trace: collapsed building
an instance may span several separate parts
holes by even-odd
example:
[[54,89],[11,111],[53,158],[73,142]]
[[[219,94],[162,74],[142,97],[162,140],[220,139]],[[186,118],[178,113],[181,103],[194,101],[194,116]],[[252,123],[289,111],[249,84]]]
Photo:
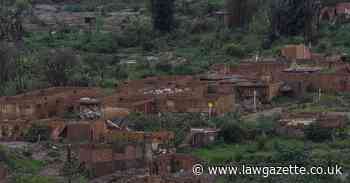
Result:
[[227,86],[232,89],[236,99],[237,103],[245,102],[258,103],[258,102],[263,103],[269,103],[274,97],[278,95],[279,89],[283,82],[275,81],[271,76],[265,75],[259,76],[258,78],[251,76],[247,76],[231,74],[221,75],[214,74],[212,75],[205,76],[201,78],[202,80],[215,82],[217,86]]
[[285,135],[291,137],[304,137],[304,131],[309,125],[313,124],[317,125],[322,128],[333,129],[341,129],[346,127],[346,123],[347,119],[346,116],[338,114],[326,113],[284,113],[279,121],[279,124],[276,130],[278,134]]
[[22,140],[24,136],[28,130],[31,126],[31,125],[30,121],[24,120],[11,120],[1,121],[0,119],[0,140],[6,141],[15,140]]
[[308,60],[312,59],[312,55],[313,56],[309,48],[302,44],[300,45],[287,45],[283,48],[281,50],[281,56],[289,60]]
[[[237,65],[229,65],[221,64],[212,66],[211,71],[218,74],[222,75],[222,77],[228,77],[234,75],[238,75],[242,78],[245,78],[249,81],[259,81],[256,83],[261,83],[264,81],[270,85],[274,83],[273,91],[274,91],[270,98],[279,95],[284,95],[286,94],[296,96],[302,96],[307,91],[338,92],[345,92],[350,91],[350,85],[349,81],[350,77],[350,66],[345,62],[346,58],[343,56],[326,56],[319,54],[309,53],[304,46],[298,46],[295,48],[288,46],[287,50],[291,49],[293,51],[282,51],[288,59],[258,60],[246,61]],[[247,85],[257,91],[258,89],[258,85]],[[307,60],[306,57],[310,57]]]
[[26,93],[16,96],[0,97],[0,119],[5,120],[12,120],[21,119],[34,120],[54,117],[61,116],[61,117],[70,112],[79,111],[80,99],[86,97],[93,98],[102,97],[102,90],[95,88],[66,87],[56,87],[52,88],[44,89]]
[[212,144],[217,140],[220,130],[221,129],[209,128],[191,128],[188,137],[186,137],[185,142],[186,143],[188,143],[184,145],[188,145],[192,147],[203,147]]
[[235,110],[234,109],[234,94],[230,87],[209,85],[209,83],[200,81],[200,79],[190,76],[169,76],[165,77],[152,77],[141,80],[127,81],[117,88],[117,94],[108,99],[109,105],[113,105],[117,107],[129,109],[130,111],[148,113],[168,112],[182,113],[191,112],[221,114]]
[[171,132],[152,132],[148,133],[142,132],[119,132],[112,132],[107,135],[106,143],[101,144],[91,143],[80,145],[78,152],[79,162],[91,171],[95,177],[106,175],[118,171],[125,171],[131,169],[139,169],[148,168],[149,163],[152,162],[155,157],[160,154],[171,153],[170,145],[174,138],[174,134]]
[[101,98],[103,94],[102,90],[97,88],[69,87],[55,87],[51,88],[38,90],[14,96],[6,96],[0,98],[0,140],[16,140],[23,139],[24,136],[31,127],[36,124],[47,126],[50,131],[51,140],[58,140],[60,135],[68,123],[68,121],[63,119],[73,114],[77,114],[83,120],[95,120],[102,117],[102,111],[99,100],[96,98]]

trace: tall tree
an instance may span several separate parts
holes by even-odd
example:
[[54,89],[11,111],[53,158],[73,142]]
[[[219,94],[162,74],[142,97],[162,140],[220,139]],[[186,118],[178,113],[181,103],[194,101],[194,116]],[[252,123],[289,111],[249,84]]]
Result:
[[79,65],[79,59],[75,54],[73,50],[69,49],[57,49],[55,50],[51,50],[47,52],[42,53],[41,58],[41,65],[43,73],[43,74],[50,85],[55,86],[67,86],[71,80],[74,75],[78,72]]
[[15,47],[9,43],[2,41],[4,42],[0,42],[0,85],[2,85],[6,82],[10,81],[14,76],[16,67],[17,51]]
[[235,26],[236,27],[241,27],[244,23],[245,16],[244,15],[245,10],[247,2],[245,1],[247,0],[226,0],[225,6],[227,15],[225,20],[226,26],[231,27]]
[[306,43],[313,41],[319,25],[319,16],[321,5],[320,0],[274,0],[271,5],[270,9],[271,13],[270,17],[271,19],[271,34],[270,40],[272,41],[282,36],[289,36],[304,35]]
[[248,24],[250,20],[254,13],[257,9],[257,5],[259,4],[259,0],[225,0],[225,4],[226,14],[225,23],[227,27],[242,27]]
[[151,9],[152,13],[153,25],[154,29],[159,31],[162,32],[169,32],[173,29],[174,25],[174,0],[150,0],[151,2]]
[[25,13],[28,8],[29,10],[30,4],[28,0],[18,0],[14,1],[2,0],[0,6],[0,40],[2,40],[13,41],[17,43],[22,40],[22,38],[24,33],[23,24],[22,26],[24,12]]
[[346,1],[347,2],[349,0],[272,0],[270,11],[271,33],[269,43],[274,40],[282,36],[288,36],[303,35],[304,37],[305,43],[310,43],[316,41],[319,26],[320,22],[320,14],[322,7],[329,6],[334,6],[338,3]]

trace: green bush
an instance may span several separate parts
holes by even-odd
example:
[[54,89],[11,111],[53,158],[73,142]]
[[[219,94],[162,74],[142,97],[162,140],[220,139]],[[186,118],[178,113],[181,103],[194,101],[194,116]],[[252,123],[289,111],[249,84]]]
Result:
[[37,174],[37,176],[31,175],[16,175],[12,178],[12,182],[15,183],[55,183],[58,181],[53,178],[51,177],[38,176]]
[[209,36],[205,36],[202,40],[201,38],[200,44],[203,50],[201,50],[205,53],[208,53],[214,51],[216,51],[222,48],[222,42],[215,37],[215,34],[214,36],[210,35],[207,35]]
[[312,124],[308,126],[305,130],[305,134],[306,138],[315,142],[323,142],[329,140],[331,140],[333,135],[333,130],[328,128],[324,128],[320,126],[316,123],[317,124]]
[[226,143],[240,143],[242,142],[246,139],[247,133],[239,124],[235,123],[226,122],[221,128],[221,132],[220,130],[219,136],[223,138]]
[[137,18],[130,19],[130,20],[124,28],[122,32],[122,34],[115,34],[115,39],[113,40],[117,41],[120,46],[125,47],[133,47],[140,46],[144,44],[149,43],[153,38],[154,32],[152,31],[152,27],[151,23],[149,19],[144,19],[140,17],[135,17]]
[[224,49],[225,53],[231,56],[241,58],[245,56],[245,51],[242,47],[241,45],[233,43],[229,43],[231,44],[226,44],[223,49]]
[[118,48],[118,44],[117,42],[113,40],[113,36],[111,34],[107,33],[94,33],[90,35],[88,34],[87,33],[88,38],[85,38],[85,41],[82,41],[78,46],[77,44],[76,48],[84,51],[100,53],[116,53]]
[[275,154],[274,159],[278,162],[282,162],[286,163],[288,162],[292,162],[296,164],[304,164],[308,162],[306,160],[308,159],[307,154],[307,153],[302,145],[299,144],[292,141],[289,143],[284,143],[281,141],[276,141],[274,144]]

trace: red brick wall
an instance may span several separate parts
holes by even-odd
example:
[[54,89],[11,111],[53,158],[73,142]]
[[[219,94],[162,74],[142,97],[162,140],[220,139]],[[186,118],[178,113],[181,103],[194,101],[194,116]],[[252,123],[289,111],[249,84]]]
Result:
[[91,140],[91,136],[92,132],[90,126],[90,124],[86,123],[79,123],[75,124],[71,124],[67,125],[67,139],[70,141],[89,141]]
[[63,115],[71,105],[74,109],[78,104],[78,100],[83,97],[101,97],[104,93],[98,89],[94,88],[65,87],[59,87],[57,88],[50,88],[42,90],[38,90],[11,97],[0,97],[0,119],[15,119],[19,118],[24,119],[43,119],[43,118],[59,116]]
[[0,182],[6,179],[7,175],[8,175],[8,171],[4,164],[0,163]]

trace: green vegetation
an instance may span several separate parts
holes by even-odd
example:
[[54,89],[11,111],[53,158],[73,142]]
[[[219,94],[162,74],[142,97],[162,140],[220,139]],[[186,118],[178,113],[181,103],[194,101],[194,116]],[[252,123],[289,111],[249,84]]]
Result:
[[[22,31],[22,22],[32,9],[30,1],[24,0],[4,0],[0,6],[0,17],[7,21],[0,21],[0,29],[5,31],[0,33],[0,96],[13,95],[27,91],[54,86],[97,86],[110,89],[127,79],[138,79],[150,76],[167,75],[192,75],[207,72],[211,64],[224,63],[236,66],[242,58],[247,58],[257,54],[269,57],[276,56],[283,45],[288,44],[313,43],[313,50],[320,53],[331,54],[345,53],[350,54],[350,24],[332,24],[328,22],[315,23],[320,9],[315,0],[306,2],[278,0],[274,1],[242,0],[232,1],[241,5],[230,8],[249,7],[249,12],[240,11],[237,26],[225,26],[223,20],[214,13],[224,10],[225,0],[192,1],[154,0],[157,4],[142,0],[84,0],[77,4],[65,4],[62,9],[67,12],[95,11],[97,23],[87,31],[61,24],[57,30],[30,32]],[[280,162],[297,162],[308,166],[319,163],[324,164],[337,163],[349,168],[349,155],[350,145],[347,133],[334,132],[313,126],[306,130],[306,138],[298,140],[279,138],[274,131],[277,118],[261,116],[254,122],[245,122],[236,114],[230,114],[210,119],[206,116],[195,114],[171,114],[151,115],[131,114],[128,119],[136,130],[154,131],[169,130],[176,134],[175,145],[181,145],[191,127],[212,127],[221,128],[217,144],[196,150],[192,153],[212,163],[222,163],[227,161],[263,163]],[[316,92],[307,94],[296,102],[286,97],[274,98],[273,105],[286,105],[289,112],[349,112],[350,94],[324,94],[319,101]],[[40,177],[36,175],[45,164],[22,155],[13,154],[1,149],[0,157],[15,173],[14,182],[33,182],[43,183],[56,181],[46,177]],[[257,177],[237,177],[223,178],[222,182],[308,182],[340,182],[335,177],[307,177],[298,178],[287,176],[264,179]],[[104,19],[109,17],[111,12],[132,13],[115,31],[104,31]],[[47,127],[35,126],[28,131],[28,141],[37,142],[39,133],[41,141],[48,138]],[[65,173],[70,176],[77,170],[76,162],[65,164]],[[73,177],[75,182],[84,182],[83,176]],[[326,5],[333,5],[337,1],[321,0]],[[49,155],[56,158],[59,154],[52,150]],[[323,73],[334,73],[334,70],[324,70]],[[66,114],[67,117],[74,118],[74,114]]]
[[[95,11],[97,16],[97,25],[89,31],[80,31],[67,25],[61,25],[59,30],[43,32],[29,32],[20,34],[26,49],[24,51],[12,46],[1,46],[0,51],[6,52],[1,60],[5,63],[0,69],[11,72],[1,72],[0,84],[0,95],[11,95],[33,89],[59,85],[98,86],[109,88],[125,79],[136,79],[150,76],[161,75],[194,74],[206,72],[209,66],[216,63],[236,64],[240,58],[249,57],[258,53],[269,56],[276,55],[282,45],[292,43],[303,43],[305,39],[300,34],[284,35],[272,42],[269,48],[264,47],[271,31],[270,1],[263,2],[251,0],[247,5],[255,10],[242,28],[226,28],[218,18],[205,16],[216,11],[223,10],[225,4],[223,0],[214,0],[193,2],[179,1],[174,3],[174,21],[166,20],[158,22],[169,22],[172,31],[161,34],[153,30],[152,12],[149,2],[137,0],[127,1],[123,0],[119,1],[103,0],[96,1],[85,0],[78,4],[66,4],[62,10],[72,12]],[[315,45],[314,49],[321,52],[337,53],[342,52],[349,53],[348,36],[348,25],[331,25],[323,22],[317,35],[312,34],[319,40]],[[78,55],[77,59],[72,59],[72,65],[79,65],[77,68],[66,65],[70,70],[59,74],[72,76],[68,78],[63,77],[63,82],[53,81],[44,75],[43,64],[48,63],[47,56],[50,51],[64,53],[63,55]],[[102,30],[106,13],[123,9],[139,11],[139,15],[130,17],[127,22],[120,31],[112,32],[106,32]],[[27,2],[22,1],[15,6],[22,10],[30,10],[32,6]],[[136,65],[128,66],[120,64],[131,60],[135,61]],[[146,56],[155,56],[158,61],[147,61]],[[170,53],[174,57],[164,58],[163,53]],[[153,8],[153,19],[156,19],[157,10]],[[50,56],[51,63],[60,58]],[[161,19],[167,16],[158,16]],[[61,52],[63,46],[65,51]],[[147,11],[142,10],[144,7]],[[302,10],[294,10],[298,12]]]
[[175,145],[179,145],[184,142],[184,140],[190,129],[190,128],[201,127],[207,127],[214,126],[214,124],[208,121],[206,116],[205,117],[200,114],[177,114],[165,113],[160,116],[156,115],[146,115],[134,113],[129,116],[128,119],[130,121],[134,124],[130,125],[136,130],[145,131],[157,131],[166,130],[174,132],[175,136]]
[[10,150],[2,146],[0,148],[0,161],[4,163],[9,169],[12,173],[11,178],[11,183],[54,183],[57,181],[53,178],[47,177],[37,175],[44,167],[47,163],[42,161],[32,159],[32,158],[25,153],[20,151],[14,150]]
[[13,181],[13,183],[53,183],[57,182],[54,178],[42,176],[34,176],[24,175],[22,176],[16,176]]
[[288,107],[288,110],[292,112],[348,112],[349,105],[350,99],[348,95],[349,94],[344,93],[334,94],[321,94],[321,96],[320,101],[317,92],[313,93],[307,94],[307,96],[297,104],[293,104]]

